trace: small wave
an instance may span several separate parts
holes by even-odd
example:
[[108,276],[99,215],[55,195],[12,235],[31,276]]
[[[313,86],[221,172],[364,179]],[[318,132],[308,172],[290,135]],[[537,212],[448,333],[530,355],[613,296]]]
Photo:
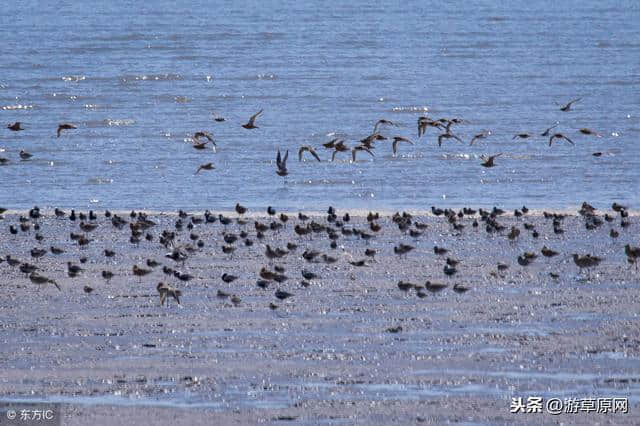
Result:
[[428,112],[429,108],[425,106],[399,106],[397,107],[393,107],[390,112],[403,113],[427,112]]
[[183,80],[183,77],[178,74],[169,73],[165,74],[160,74],[138,75],[126,75],[119,78],[123,83],[139,81],[172,81]]
[[95,178],[92,178],[88,179],[87,183],[92,185],[96,185],[109,184],[113,183],[113,179],[107,178],[93,177]]
[[134,124],[136,120],[130,119],[115,119],[107,118],[107,119],[96,121],[89,121],[85,122],[85,126],[91,128],[101,127],[108,126],[128,126]]
[[187,103],[191,101],[191,99],[185,96],[175,96],[174,99],[176,103]]
[[2,110],[12,110],[31,109],[35,106],[31,105],[23,105],[19,104],[17,105],[7,105],[2,107]]
[[275,74],[271,73],[263,73],[257,75],[257,79],[262,80],[273,80],[277,78],[277,77]]
[[73,76],[63,76],[62,79],[64,81],[70,81],[77,82],[85,80],[87,78],[84,76],[75,76],[71,75]]

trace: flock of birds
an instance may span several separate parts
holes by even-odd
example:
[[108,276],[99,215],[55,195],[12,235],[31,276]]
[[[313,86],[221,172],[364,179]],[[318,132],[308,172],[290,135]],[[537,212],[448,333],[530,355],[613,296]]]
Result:
[[[351,153],[351,161],[355,163],[358,153],[366,153],[375,158],[375,144],[382,141],[391,140],[392,150],[394,156],[398,154],[400,144],[416,145],[414,141],[404,136],[386,136],[381,133],[383,128],[399,127],[398,124],[386,119],[380,119],[375,123],[372,133],[358,141],[356,145],[350,146],[345,139],[335,138],[322,144],[323,148],[331,152],[331,161],[335,160],[337,155],[341,153]],[[437,140],[439,148],[446,141],[453,140],[463,144],[464,140],[453,132],[453,126],[463,124],[465,120],[458,118],[445,118],[433,119],[426,116],[419,116],[417,122],[417,135],[418,139],[424,136],[430,127],[440,131]],[[190,140],[194,149],[201,151],[209,149],[208,145],[212,144],[214,152],[217,146],[216,140],[211,132],[202,130],[194,132]],[[549,146],[558,141],[564,141],[575,146],[574,141],[563,133],[553,131],[560,123],[556,123],[539,134],[542,137],[548,137]],[[282,155],[278,147],[276,155],[276,175],[286,177],[289,173],[287,166],[288,150]],[[319,162],[322,161],[317,149],[309,145],[303,145],[298,150],[298,160],[303,162],[306,152]],[[503,155],[501,153],[490,155],[481,155],[482,162],[481,166],[488,168],[496,166],[495,159]],[[260,128],[256,124],[256,119],[263,113],[262,109],[250,117],[247,123],[240,125],[245,129],[250,130]],[[486,139],[492,135],[491,130],[483,130],[471,137],[469,145],[473,145],[478,141]],[[197,167],[195,174],[205,171],[210,171],[216,168],[213,162],[206,162]],[[78,129],[75,125],[68,123],[60,123],[57,129],[57,138],[65,130]],[[7,125],[8,129],[15,132],[25,130],[21,122],[15,122]],[[512,139],[529,139],[537,135],[529,132],[521,132],[514,135]],[[560,111],[566,112],[571,110],[573,104],[579,102],[582,98],[577,98],[561,106]],[[590,135],[601,136],[598,132],[582,127],[578,132],[584,135]],[[25,151],[20,151],[20,160],[29,160],[33,155]],[[214,122],[226,122],[224,117],[214,114]],[[5,165],[9,163],[9,158],[0,157],[0,165]],[[593,156],[601,156],[602,152],[594,152]]]
[[[365,221],[357,225],[348,212],[339,217],[335,209],[330,207],[324,220],[298,213],[297,217],[277,212],[272,206],[267,209],[268,222],[246,219],[247,208],[238,203],[235,207],[237,218],[206,212],[202,216],[190,214],[180,210],[174,224],[154,235],[153,229],[159,226],[144,213],[132,211],[127,219],[107,210],[104,214],[106,221],[101,221],[92,210],[87,214],[54,209],[55,219],[71,221],[78,224],[78,231],[69,233],[70,244],[76,244],[80,255],[79,263],[68,260],[62,264],[69,278],[83,276],[87,271],[82,265],[87,263],[86,248],[97,239],[90,237],[101,227],[107,235],[129,229],[129,242],[136,247],[146,243],[148,248],[161,250],[162,259],[147,258],[145,265],[133,264],[130,271],[140,282],[159,268],[166,277],[155,286],[163,306],[172,297],[179,305],[183,290],[177,288],[179,282],[187,283],[197,277],[185,271],[186,262],[200,253],[212,242],[204,235],[210,234],[221,253],[230,257],[241,246],[251,249],[256,241],[263,242],[265,263],[257,272],[256,285],[263,290],[275,283],[278,287],[273,294],[276,300],[269,303],[270,309],[278,309],[276,302],[295,296],[293,292],[281,288],[285,282],[294,280],[287,274],[284,264],[276,264],[288,257],[304,260],[308,265],[321,264],[332,265],[345,259],[353,268],[370,267],[379,251],[370,245],[382,229],[380,214],[370,212]],[[41,224],[42,215],[38,207],[33,207],[26,216],[20,216],[17,223],[9,226],[10,238],[20,234],[34,237],[37,245],[30,250],[31,261],[21,260],[10,254],[0,257],[0,262],[17,269],[38,286],[53,285],[59,290],[63,290],[56,280],[46,275],[39,261],[46,255],[70,257],[69,249],[53,245],[46,249]],[[452,233],[459,237],[468,225],[478,233],[483,228],[488,235],[505,237],[510,241],[518,240],[522,231],[518,225],[509,227],[499,222],[508,213],[495,207],[491,210],[464,208],[458,211],[431,207],[432,214],[445,220]],[[631,224],[627,207],[614,202],[611,215],[608,211],[602,215],[592,206],[585,202],[578,211],[588,232],[619,220],[620,232],[612,227],[609,234],[615,240]],[[400,230],[400,240],[393,247],[394,255],[402,259],[414,250],[415,246],[407,243],[403,238],[420,239],[430,225],[418,220],[408,213],[396,212],[388,222]],[[316,248],[325,236],[332,250],[337,249],[339,238],[361,240],[365,242],[363,254],[359,259],[351,254],[343,256],[320,252],[312,247],[313,236]],[[415,291],[421,299],[431,293],[438,293],[450,286],[445,282],[427,280],[423,285],[399,280],[396,287],[403,292]],[[433,246],[434,255],[443,260],[443,273],[446,278],[456,276],[461,260],[453,257],[452,251],[444,247]],[[596,255],[572,253],[571,257],[580,271],[593,269],[604,260]],[[540,230],[526,219],[529,210],[524,206],[512,212],[518,223],[536,239],[540,238]],[[565,232],[561,224],[568,215],[543,212],[544,219],[552,222],[551,231],[559,237]],[[267,234],[272,232],[273,242],[286,239],[280,232],[289,222],[294,222],[292,238],[284,247],[271,247]],[[300,287],[308,287],[322,278],[316,268],[307,269],[302,267]],[[637,269],[640,249],[627,243],[624,248],[628,262]],[[526,268],[538,258],[538,253],[525,251],[515,259],[521,267]],[[218,289],[217,297],[230,300],[235,306],[242,302],[239,296]],[[501,278],[510,265],[499,262],[492,276]],[[542,257],[551,258],[561,254],[545,245],[540,251]],[[107,284],[119,273],[104,268],[100,274]],[[113,248],[104,247],[102,252],[108,263],[118,254]],[[470,290],[469,286],[457,283],[451,287],[454,292],[461,294]],[[239,277],[225,272],[220,278],[227,285],[233,282]],[[216,222],[220,224],[218,238],[214,234]],[[94,288],[86,284],[84,291],[90,294]],[[552,279],[559,279],[558,273],[550,272]],[[0,207],[0,219],[7,210]],[[306,241],[311,244],[304,249],[300,247]],[[171,266],[162,262],[172,262]]]

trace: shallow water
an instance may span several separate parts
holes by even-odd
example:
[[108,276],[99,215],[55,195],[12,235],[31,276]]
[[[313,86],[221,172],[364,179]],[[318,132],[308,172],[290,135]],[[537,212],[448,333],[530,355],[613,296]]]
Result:
[[[0,18],[2,38],[0,72],[0,123],[22,121],[27,130],[16,133],[0,128],[0,156],[12,160],[0,169],[3,185],[0,206],[25,209],[35,204],[66,207],[175,209],[180,208],[228,208],[238,200],[252,207],[314,208],[332,205],[354,208],[423,208],[434,204],[563,207],[586,200],[608,206],[613,199],[637,206],[640,177],[640,114],[640,6],[632,1],[509,2],[505,8],[486,1],[472,8],[465,2],[366,6],[360,1],[324,6],[295,2],[247,2],[219,5],[193,0],[182,2],[154,2],[153,6],[118,2],[83,2],[57,6],[27,0]],[[314,146],[340,135],[353,144],[371,132],[374,122],[383,117],[401,124],[383,133],[411,137],[417,145],[401,144],[399,157],[392,157],[389,141],[379,143],[374,155],[352,164],[345,153],[335,162],[297,162],[297,148],[304,143]],[[461,117],[469,122],[453,128],[467,143],[448,142],[438,149],[434,128],[417,141],[416,117],[427,112],[432,117]],[[549,149],[547,137],[513,141],[514,133],[526,131],[538,134],[554,123],[577,144],[558,143]],[[197,129],[213,131],[218,143],[217,153],[195,151],[187,140]],[[287,183],[274,174],[276,148],[291,150]],[[493,169],[480,168],[479,155],[504,152]],[[265,108],[255,131],[241,128],[251,114]],[[471,136],[485,128],[494,132],[489,139],[468,147]],[[56,125],[66,120],[80,127],[55,138]],[[193,176],[199,164],[213,161],[218,169]],[[560,112],[558,104],[582,96],[571,112]],[[577,130],[585,126],[600,133],[602,137],[580,135]],[[31,161],[18,161],[20,148],[35,155]],[[213,122],[213,112],[228,119],[224,123]],[[329,151],[319,151],[324,161],[330,157]]]

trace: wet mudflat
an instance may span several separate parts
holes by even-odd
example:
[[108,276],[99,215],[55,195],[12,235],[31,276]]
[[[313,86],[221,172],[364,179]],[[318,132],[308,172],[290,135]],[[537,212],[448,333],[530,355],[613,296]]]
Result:
[[[70,232],[79,232],[78,223],[44,214],[38,221],[43,241],[35,241],[35,230],[2,236],[0,253],[38,266],[38,273],[56,281],[60,287],[36,285],[16,267],[0,262],[3,297],[0,302],[2,400],[61,402],[67,424],[110,424],[116,421],[186,424],[280,422],[293,421],[298,424],[483,423],[543,422],[632,424],[640,399],[640,274],[626,262],[624,244],[637,245],[638,219],[632,213],[624,230],[614,221],[587,232],[584,218],[573,214],[562,220],[563,234],[554,233],[551,222],[540,214],[498,218],[508,231],[487,234],[482,222],[474,229],[471,217],[459,221],[465,229],[455,230],[441,217],[415,213],[412,221],[428,225],[416,239],[401,231],[386,213],[375,221],[382,229],[373,233],[365,216],[353,215],[341,228],[367,230],[371,239],[341,234],[332,250],[326,231],[298,236],[293,227],[304,224],[292,215],[286,226],[257,239],[254,223],[280,222],[277,218],[250,216],[247,224],[230,223],[199,223],[177,232],[172,248],[194,246],[184,263],[164,257],[171,250],[157,242],[162,230],[173,230],[177,215],[150,213],[152,240],[131,244],[129,228],[117,229],[101,214],[84,249],[69,239]],[[553,398],[628,397],[630,414],[510,414],[511,397]],[[169,297],[169,306],[161,306],[156,286],[162,281],[182,291],[181,306]],[[604,260],[590,271],[580,271],[571,258],[572,253],[599,255]],[[269,281],[264,289],[256,285],[262,266],[273,271],[276,265],[284,267],[284,282]],[[223,235],[239,235],[244,229],[254,244],[248,248],[240,237],[232,254],[222,253]],[[288,242],[299,246],[279,259],[267,260],[264,247],[285,248]],[[54,245],[66,252],[32,259],[30,249]],[[452,277],[442,273],[446,257],[460,261]],[[515,259],[524,252],[536,252],[539,257],[524,267]],[[162,272],[163,266],[193,276],[187,282]],[[415,248],[401,257],[393,251],[401,242]],[[132,274],[133,264],[153,271],[142,278]],[[72,279],[68,275],[67,261],[84,269]],[[18,213],[5,214],[2,225],[18,224]],[[427,291],[426,281],[448,285],[440,292]],[[539,254],[543,245],[561,253],[549,259]],[[320,214],[308,220],[340,229]],[[512,225],[523,230],[512,242],[506,236]],[[273,296],[277,289],[294,294],[284,301]],[[534,239],[522,226],[532,224],[540,235]],[[405,292],[397,287],[400,280],[417,285]],[[319,251],[313,263],[304,259],[303,252]],[[220,278],[225,272],[238,278],[228,284]],[[448,248],[447,255],[435,255],[433,246]],[[115,274],[108,282],[100,276],[103,269]],[[158,260],[162,266],[147,267],[146,259]],[[470,290],[463,293],[453,292],[455,283]],[[373,259],[363,255],[366,249],[378,250]],[[116,251],[114,258],[104,257],[104,248]],[[608,236],[612,227],[620,231],[618,239]],[[301,270],[319,275],[306,281]],[[497,271],[497,262],[508,265],[507,270]],[[120,214],[126,221],[135,222],[127,213]],[[336,260],[326,264],[322,255]]]

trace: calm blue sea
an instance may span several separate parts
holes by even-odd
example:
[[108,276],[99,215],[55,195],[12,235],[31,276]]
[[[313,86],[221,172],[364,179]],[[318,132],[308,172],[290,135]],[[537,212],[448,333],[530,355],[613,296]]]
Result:
[[[221,2],[159,0],[152,2],[93,1],[61,2],[22,1],[5,8],[0,16],[0,156],[10,161],[0,168],[0,207],[27,208],[34,205],[102,209],[228,209],[238,201],[256,209],[271,205],[287,209],[324,209],[328,204],[351,209],[421,209],[436,205],[453,206],[568,207],[586,200],[604,207],[614,200],[640,207],[640,3],[636,1],[462,1],[440,2],[410,1],[400,3],[275,1]],[[393,158],[389,141],[379,142],[372,157],[365,154],[352,164],[344,153],[334,163],[320,144],[340,136],[352,146],[369,134],[380,117],[399,123],[382,131],[387,136],[406,136],[416,145],[401,144],[399,155]],[[416,122],[423,113],[433,118],[460,118],[467,121],[451,129],[466,142],[448,141],[439,149],[435,128],[418,140]],[[553,124],[576,144],[561,142],[548,147],[548,136],[513,141],[513,134],[527,131],[538,135]],[[201,129],[212,132],[218,144],[217,152],[193,150],[189,137]],[[287,182],[275,174],[276,149],[289,150]],[[298,162],[297,150],[300,145],[317,146],[323,161]],[[491,170],[480,167],[480,155],[502,153]],[[240,127],[252,113],[264,109],[253,131]],[[54,137],[59,122],[73,122],[79,129]],[[469,147],[470,136],[487,128],[493,135]],[[198,166],[212,161],[217,169],[193,176]],[[559,104],[580,97],[570,112],[561,112]],[[26,131],[10,132],[5,125],[20,120]],[[19,150],[34,154],[30,161],[20,161]],[[581,135],[579,128],[589,128],[601,136]],[[214,122],[214,114],[227,118],[225,122]]]

